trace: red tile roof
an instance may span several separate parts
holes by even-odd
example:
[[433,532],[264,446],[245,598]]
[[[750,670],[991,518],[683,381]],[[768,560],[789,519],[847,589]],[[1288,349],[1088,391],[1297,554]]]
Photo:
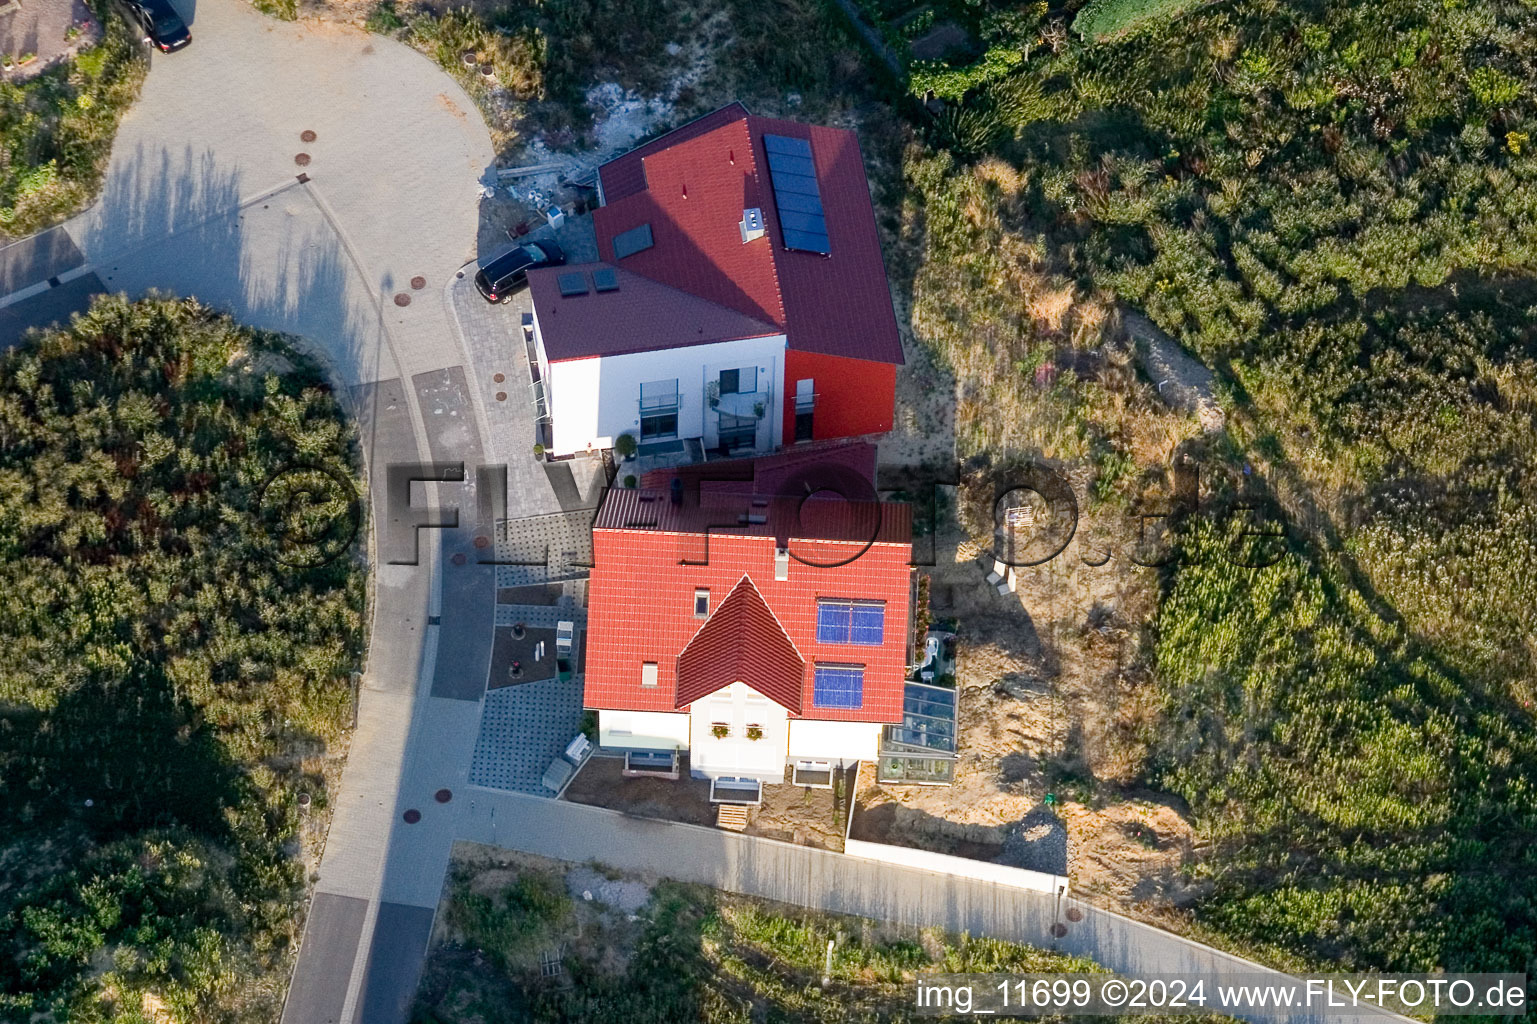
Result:
[[[591,708],[673,712],[698,699],[700,689],[733,675],[807,719],[858,722],[895,722],[901,720],[911,581],[911,517],[907,505],[879,503],[880,531],[869,540],[870,510],[847,510],[842,500],[771,499],[768,505],[753,505],[754,481],[783,482],[782,473],[804,470],[799,451],[782,456],[705,464],[725,470],[725,481],[700,480],[698,503],[672,505],[669,488],[651,492],[626,489],[610,490],[594,525],[584,703]],[[723,597],[741,590],[744,576],[802,661],[798,695],[781,687],[789,665],[779,641],[762,642],[763,615],[758,609],[734,611],[708,646],[731,667],[709,672],[680,658],[701,631],[694,613],[695,588],[708,590],[715,617],[724,612]],[[821,598],[883,601],[886,608],[885,642],[880,647],[819,643],[816,630],[817,602]],[[864,704],[855,710],[813,706],[814,665],[819,662],[865,665]],[[832,464],[858,465],[860,444],[819,448]],[[790,557],[784,579],[776,578],[776,556],[781,530],[789,536]],[[657,664],[657,686],[641,686],[643,663]],[[748,664],[761,655],[774,667],[769,680]],[[764,517],[763,523],[738,522],[747,514]]]
[[[609,264],[593,263],[530,271],[528,278],[546,354],[550,361],[613,355],[780,334],[780,328]],[[567,297],[560,294],[559,277],[580,272],[589,291],[585,294]],[[615,271],[618,289],[601,292],[595,290],[591,272],[606,269]]]
[[798,651],[749,577],[745,574],[678,656],[675,707],[682,708],[736,682],[742,682],[797,714],[801,714],[805,665]]
[[748,115],[747,109],[739,102],[733,102],[683,125],[604,164],[599,169],[604,201],[608,204],[646,189],[646,179],[642,162],[645,157],[659,150],[705,133],[720,126]]
[[[619,233],[649,222],[656,244],[623,260],[623,267],[785,329],[790,349],[897,364],[904,362],[867,182],[856,136],[850,131],[752,116],[735,103],[600,167],[606,204],[593,214],[601,258],[614,260],[612,240]],[[832,250],[829,256],[784,249],[762,138],[765,133],[802,138],[810,143]],[[743,210],[754,206],[763,210],[767,237],[744,243],[738,226]]]

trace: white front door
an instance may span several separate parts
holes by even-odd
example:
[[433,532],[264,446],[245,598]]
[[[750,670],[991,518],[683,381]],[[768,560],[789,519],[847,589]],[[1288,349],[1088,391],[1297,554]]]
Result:
[[692,704],[690,708],[691,735],[690,766],[693,773],[713,778],[723,776],[750,777],[772,782],[782,781],[786,758],[788,735],[788,713],[784,707],[739,681]]

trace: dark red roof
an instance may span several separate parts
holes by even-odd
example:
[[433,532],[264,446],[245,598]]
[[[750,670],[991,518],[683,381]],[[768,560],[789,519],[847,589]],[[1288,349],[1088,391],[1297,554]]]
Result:
[[[551,361],[620,354],[780,334],[781,328],[609,264],[593,263],[530,271],[528,281],[547,358]],[[582,274],[587,293],[562,297],[558,280],[566,274]],[[592,272],[612,269],[619,286],[614,290],[596,291]]]
[[[897,364],[904,361],[857,136],[846,130],[752,116],[735,103],[602,166],[605,205],[593,214],[601,258],[614,260],[613,236],[650,223],[655,245],[622,260],[627,269],[785,329],[790,349]],[[785,249],[762,141],[765,133],[809,140],[830,241],[830,256]],[[767,237],[743,243],[738,225],[744,208],[762,209]]]
[[749,577],[744,575],[678,656],[675,708],[683,708],[739,680],[797,714],[801,714],[805,662]]
[[642,162],[644,157],[659,150],[705,133],[720,126],[748,115],[747,109],[739,102],[733,102],[670,131],[650,142],[637,147],[602,165],[599,170],[604,202],[611,203],[646,189],[646,178]]
[[[818,542],[832,542],[839,551],[850,543],[909,544],[911,539],[911,507],[905,503],[880,501],[874,486],[875,446],[862,442],[842,442],[789,450],[772,456],[714,461],[647,473],[638,489],[610,489],[595,519],[594,529],[631,529],[697,535],[729,533],[772,538],[809,562],[830,562]],[[674,496],[671,480],[681,479],[682,487]]]

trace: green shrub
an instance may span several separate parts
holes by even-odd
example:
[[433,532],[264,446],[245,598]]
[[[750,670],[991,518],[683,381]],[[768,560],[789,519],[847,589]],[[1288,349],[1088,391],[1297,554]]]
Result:
[[1101,42],[1127,34],[1154,23],[1165,25],[1206,0],[1091,0],[1078,11],[1073,22],[1073,29],[1084,39]]
[[[0,849],[0,1017],[96,1020],[103,999],[152,992],[183,1020],[276,1019],[303,893],[301,864],[287,847],[299,839],[295,793],[325,794],[316,753],[342,740],[350,712],[350,679],[363,644],[363,573],[348,546],[331,563],[307,569],[277,561],[264,496],[278,471],[300,459],[345,481],[356,478],[352,436],[317,368],[273,336],[251,332],[193,301],[100,299],[67,329],[48,331],[0,358],[0,765],[0,800],[13,809]],[[293,367],[282,373],[260,369],[273,356]]]
[[89,202],[99,188],[119,120],[136,97],[146,67],[135,41],[135,35],[112,7],[97,12],[105,29],[102,42],[64,63],[22,83],[0,83],[0,145],[11,157],[0,161],[0,236],[28,234],[72,215]]

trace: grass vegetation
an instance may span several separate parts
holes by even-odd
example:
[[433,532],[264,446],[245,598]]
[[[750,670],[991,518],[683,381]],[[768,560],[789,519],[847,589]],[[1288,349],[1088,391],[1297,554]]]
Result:
[[119,120],[137,96],[146,68],[135,34],[115,8],[104,2],[93,5],[105,33],[99,44],[24,82],[0,81],[0,239],[26,235],[75,213],[93,199],[100,186]]
[[[620,909],[568,898],[563,864],[542,861],[509,871],[460,864],[443,910],[448,926],[430,957],[413,1024],[485,1024],[514,1018],[536,1024],[595,1024],[617,1020],[664,1021],[680,1024],[741,1024],[765,1019],[786,1024],[904,1024],[932,1019],[913,1012],[913,984],[920,975],[943,973],[1098,971],[1093,962],[1006,942],[884,925],[865,919],[823,914],[675,882],[658,882],[633,921]],[[541,977],[540,959],[546,950],[560,950],[563,977]],[[824,990],[821,981],[829,941],[834,942],[830,985]]]
[[[914,327],[958,376],[957,434],[962,454],[1048,459],[1077,472],[1121,473],[1120,455],[1198,454],[1217,493],[1229,476],[1278,501],[1296,528],[1284,561],[1266,570],[1237,569],[1218,556],[1227,540],[1201,517],[1186,523],[1185,560],[1165,571],[1148,657],[1163,714],[1147,731],[1147,780],[1184,796],[1211,842],[1199,869],[1216,883],[1199,913],[1230,937],[1364,968],[1532,970],[1537,966],[1537,872],[1527,840],[1537,832],[1537,630],[1530,509],[1537,498],[1537,344],[1532,266],[1537,266],[1537,69],[1537,21],[1521,0],[1396,0],[1374,5],[1240,1],[1126,22],[1149,5],[1093,4],[1078,14],[1121,19],[1074,40],[1066,7],[1055,5],[1012,42],[1024,58],[1010,74],[969,84],[907,160]],[[1127,445],[1100,391],[1030,372],[1064,351],[1115,343],[1116,307],[1137,307],[1216,370],[1228,427],[1214,438]]]
[[1077,12],[1071,27],[1084,38],[1096,42],[1103,42],[1136,30],[1143,26],[1167,20],[1172,21],[1204,0],[1091,0]]
[[358,667],[363,637],[363,570],[352,551],[316,569],[276,562],[260,495],[282,466],[308,465],[344,480],[355,475],[354,440],[318,370],[276,338],[242,328],[190,300],[102,298],[70,327],[43,334],[0,359],[0,795],[8,811],[0,864],[0,1017],[9,1020],[245,1022],[276,1020],[301,920],[300,791],[313,796],[313,813],[325,814],[325,755],[343,740],[350,713],[349,673]]

